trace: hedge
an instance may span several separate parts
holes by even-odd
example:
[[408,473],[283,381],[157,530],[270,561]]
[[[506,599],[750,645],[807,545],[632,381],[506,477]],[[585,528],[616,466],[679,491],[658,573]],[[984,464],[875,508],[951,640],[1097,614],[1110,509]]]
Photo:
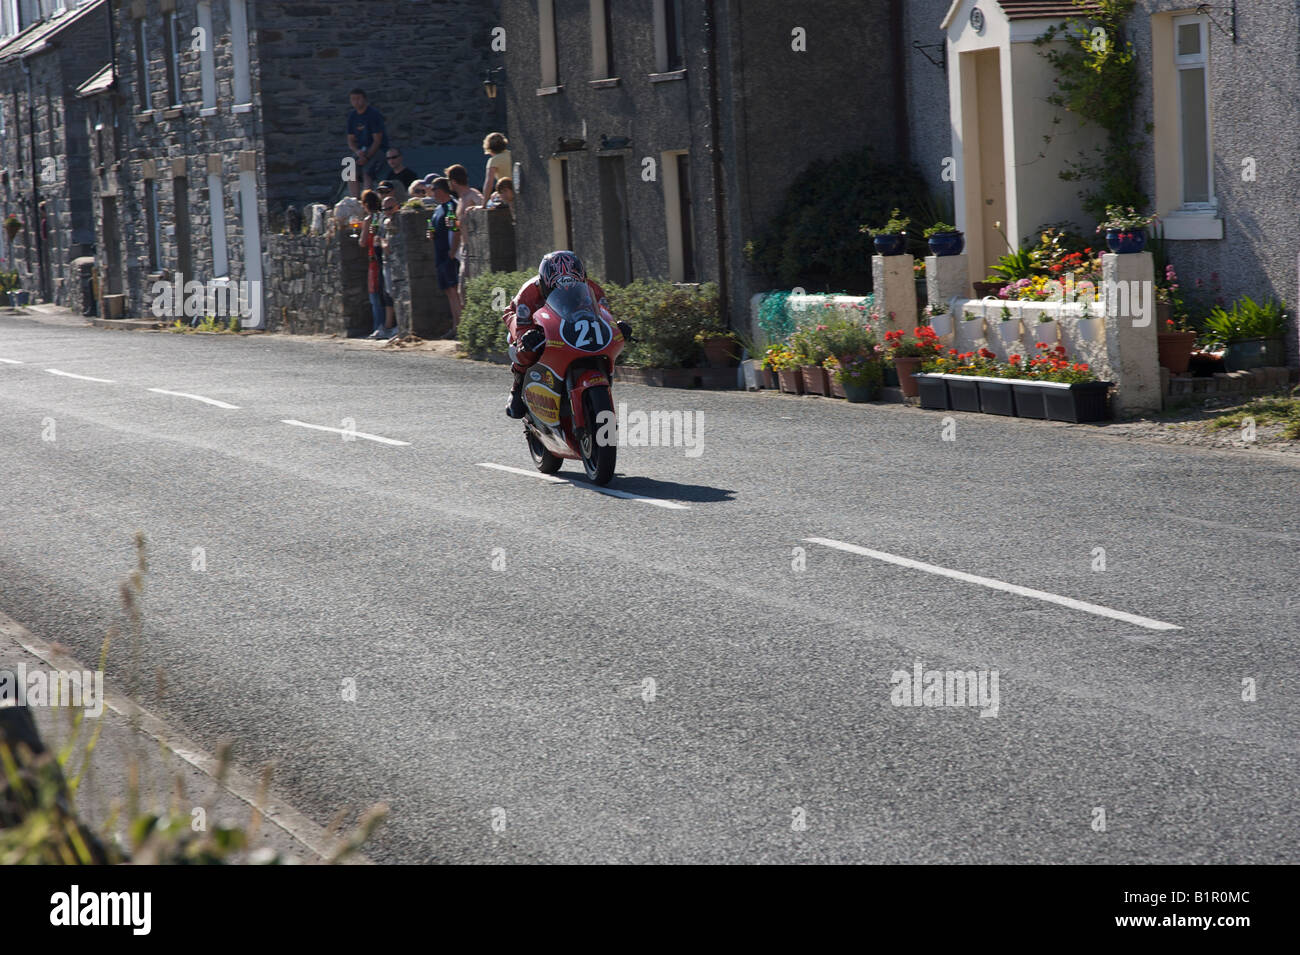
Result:
[[[646,367],[692,367],[702,359],[701,348],[694,339],[699,331],[724,330],[726,325],[719,313],[718,288],[713,282],[698,286],[680,286],[666,281],[636,280],[626,286],[605,283],[595,279],[606,291],[610,309],[616,319],[626,321],[633,326],[635,343],[624,350],[619,362]],[[475,356],[506,352],[507,346],[505,326],[501,319],[505,306],[522,285],[537,273],[530,270],[505,273],[485,273],[467,280],[466,303],[459,326],[459,338],[465,350]]]

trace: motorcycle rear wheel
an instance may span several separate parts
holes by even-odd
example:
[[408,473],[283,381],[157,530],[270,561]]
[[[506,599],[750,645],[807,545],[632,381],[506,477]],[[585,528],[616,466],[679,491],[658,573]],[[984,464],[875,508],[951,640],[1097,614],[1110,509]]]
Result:
[[525,428],[526,438],[530,454],[539,472],[549,475],[554,474],[559,471],[563,463],[563,459],[549,451],[531,430]]
[[614,476],[618,446],[614,443],[600,443],[597,438],[602,412],[614,413],[611,393],[607,387],[598,386],[585,391],[583,397],[587,426],[581,435],[579,449],[583,465],[589,480],[598,485],[606,485]]

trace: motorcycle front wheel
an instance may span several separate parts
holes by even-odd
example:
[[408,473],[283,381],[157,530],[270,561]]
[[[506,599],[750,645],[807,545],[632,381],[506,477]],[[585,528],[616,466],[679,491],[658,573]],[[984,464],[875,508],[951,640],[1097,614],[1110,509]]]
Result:
[[614,413],[612,397],[608,388],[599,386],[585,390],[583,397],[585,417],[588,425],[581,435],[579,449],[583,465],[589,480],[598,485],[607,485],[614,475],[616,462],[617,446],[614,441],[602,442],[597,440],[600,429],[597,422],[610,419],[602,418],[602,412],[607,412],[611,417]]
[[563,463],[563,459],[549,451],[531,429],[525,428],[526,439],[530,454],[539,472],[550,475],[559,471]]

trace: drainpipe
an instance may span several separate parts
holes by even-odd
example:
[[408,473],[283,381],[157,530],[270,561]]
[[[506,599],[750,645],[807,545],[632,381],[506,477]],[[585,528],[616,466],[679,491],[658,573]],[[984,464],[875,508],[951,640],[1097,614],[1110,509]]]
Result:
[[906,81],[907,58],[904,52],[904,25],[903,0],[891,0],[889,14],[890,39],[895,63],[893,93],[894,127],[896,153],[905,164],[910,160],[910,139],[907,108]]
[[725,198],[725,183],[720,138],[719,96],[717,72],[717,36],[715,0],[706,0],[706,40],[708,52],[711,152],[715,223],[715,234],[720,310],[730,328],[731,327],[727,235],[724,206]]
[[36,238],[38,281],[39,290],[43,299],[51,298],[46,289],[45,248],[39,218],[40,213],[39,172],[36,154],[35,111],[34,106],[32,73],[26,59],[29,55],[41,52],[47,45],[42,41],[37,47],[20,57],[20,65],[26,77],[29,133],[29,148],[32,183],[32,212],[28,219]]

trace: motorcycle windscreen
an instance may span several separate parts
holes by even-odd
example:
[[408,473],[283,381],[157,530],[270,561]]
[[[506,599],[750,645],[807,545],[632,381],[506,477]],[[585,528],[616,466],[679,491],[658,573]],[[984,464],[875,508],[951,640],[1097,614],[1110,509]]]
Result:
[[588,352],[600,352],[613,342],[613,330],[608,322],[601,316],[587,284],[583,282],[558,288],[551,293],[546,302],[547,308],[560,319],[560,337],[569,347]]

